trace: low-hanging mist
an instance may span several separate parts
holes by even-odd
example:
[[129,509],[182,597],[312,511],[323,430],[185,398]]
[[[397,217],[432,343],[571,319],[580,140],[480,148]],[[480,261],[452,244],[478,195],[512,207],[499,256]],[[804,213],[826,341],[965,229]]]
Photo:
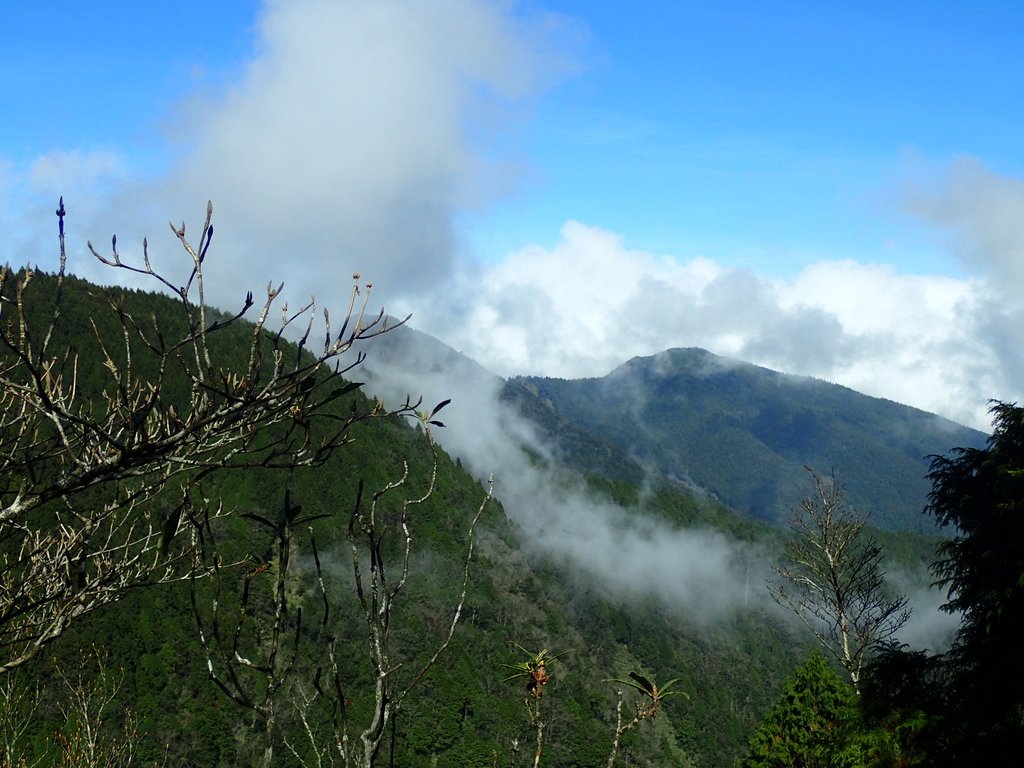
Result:
[[498,397],[503,381],[465,358],[453,355],[441,363],[435,358],[441,345],[429,344],[402,343],[401,354],[376,354],[372,348],[360,378],[369,378],[368,388],[388,401],[404,400],[407,394],[423,398],[424,407],[449,398],[453,400],[440,417],[446,426],[435,433],[440,444],[478,478],[494,477],[495,491],[509,517],[520,528],[524,545],[532,551],[578,570],[617,596],[654,595],[699,623],[719,619],[746,603],[763,604],[767,557],[759,548],[740,544],[713,530],[674,527],[636,510],[627,510],[583,485],[582,480],[557,467],[534,428]]
[[[677,527],[643,511],[643,498],[638,508],[627,509],[585,486],[580,477],[561,467],[535,428],[499,397],[504,380],[432,338],[405,328],[367,348],[368,358],[359,375],[369,390],[391,402],[422,396],[426,409],[447,398],[452,400],[439,417],[446,426],[435,433],[440,444],[480,480],[493,475],[496,494],[510,519],[519,526],[523,545],[531,553],[551,559],[621,599],[653,596],[695,624],[723,621],[741,610],[772,611],[797,625],[794,615],[775,609],[765,586],[773,556],[766,547],[730,538],[714,529]],[[915,610],[900,639],[914,647],[934,650],[948,647],[955,619],[938,611],[942,595],[926,587],[927,575],[899,572],[893,587],[908,594]]]

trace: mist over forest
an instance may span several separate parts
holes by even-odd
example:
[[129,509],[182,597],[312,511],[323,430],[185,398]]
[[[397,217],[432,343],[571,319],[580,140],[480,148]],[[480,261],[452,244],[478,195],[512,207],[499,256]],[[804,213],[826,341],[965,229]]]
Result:
[[[410,381],[426,403],[451,398],[439,442],[477,478],[494,477],[496,491],[511,519],[520,527],[525,548],[571,565],[621,599],[652,596],[697,622],[714,622],[751,606],[771,605],[766,588],[773,552],[763,541],[729,535],[709,525],[677,525],[646,508],[658,485],[666,482],[665,468],[625,451],[616,455],[612,462],[634,464],[636,492],[629,509],[586,483],[584,474],[604,471],[604,465],[581,465],[551,431],[524,415],[523,405],[510,398],[507,382],[444,344],[407,326],[369,349],[364,371],[369,390],[395,404],[408,396]],[[917,649],[941,650],[950,644],[957,619],[937,609],[945,601],[924,564],[902,563],[894,567],[902,592],[911,593],[916,610],[901,639]],[[948,441],[980,446],[985,436],[933,416],[888,404],[912,418],[935,419],[936,430],[931,451],[943,451]],[[902,517],[888,521],[895,529],[936,531],[923,516],[926,483],[904,491]],[[807,477],[803,464],[821,456],[805,450],[799,472],[781,495],[783,513],[771,521],[782,527],[806,490]],[[615,373],[610,376],[622,406],[639,412],[653,396],[651,389]],[[704,354],[700,359],[698,378],[708,365],[718,372],[737,369],[745,364]],[[620,409],[601,404],[611,421],[634,428]],[[688,479],[686,490],[710,501],[718,496]],[[834,461],[818,468],[845,478],[844,469]],[[779,378],[778,386],[801,387],[800,377]],[[923,476],[927,450],[913,457]],[[755,510],[735,508],[755,519],[764,517]],[[660,409],[680,407],[666,398]],[[637,446],[645,443],[643,434],[631,437]],[[888,424],[899,434],[899,422]],[[844,389],[839,397],[856,395]]]

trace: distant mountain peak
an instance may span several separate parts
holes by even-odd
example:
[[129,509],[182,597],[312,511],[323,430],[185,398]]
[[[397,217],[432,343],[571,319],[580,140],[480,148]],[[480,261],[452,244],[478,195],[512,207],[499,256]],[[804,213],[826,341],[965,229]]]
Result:
[[982,446],[987,436],[939,416],[812,377],[787,374],[696,348],[674,348],[649,356],[632,358],[603,378],[568,381],[530,377],[522,379],[564,423],[570,423],[670,478],[691,480],[741,512],[777,521],[785,517],[806,491],[806,465],[827,473],[834,469],[847,488],[849,502],[887,529],[932,530],[931,522],[922,515],[929,487],[926,478],[930,455],[946,453],[956,446]]
[[643,371],[656,375],[666,376],[677,374],[682,371],[699,374],[715,374],[742,367],[755,368],[759,366],[733,358],[718,355],[699,347],[686,347],[684,348],[670,348],[652,355],[634,357],[611,372],[609,376],[628,374],[632,372]]

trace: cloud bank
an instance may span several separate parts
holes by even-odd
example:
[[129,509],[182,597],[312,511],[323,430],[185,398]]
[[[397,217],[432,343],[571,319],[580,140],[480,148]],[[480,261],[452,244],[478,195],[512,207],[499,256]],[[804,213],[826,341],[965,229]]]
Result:
[[[773,278],[696,257],[682,258],[633,250],[617,234],[575,221],[566,222],[554,247],[527,246],[463,276],[426,302],[420,297],[416,323],[502,375],[535,374],[569,378],[604,375],[624,360],[674,347],[697,346],[786,372],[814,376],[946,416],[985,430],[989,398],[1019,400],[1024,379],[1024,353],[1018,342],[1024,316],[1024,234],[1010,222],[1024,220],[1024,184],[993,175],[973,161],[961,161],[939,183],[906,198],[907,210],[959,243],[973,269],[969,277],[903,274],[884,262],[821,259],[789,279]],[[962,201],[982,198],[980,206]]]
[[146,235],[156,264],[181,264],[176,241],[162,222],[187,220],[196,235],[209,197],[215,204],[214,257],[206,264],[212,302],[230,308],[271,281],[285,280],[287,297],[297,305],[313,295],[329,306],[345,298],[353,271],[372,279],[393,314],[413,313],[415,326],[434,334],[501,374],[603,375],[628,358],[678,346],[698,346],[780,370],[824,378],[985,428],[988,398],[1020,399],[1024,364],[1018,329],[1024,326],[1024,182],[997,174],[970,157],[908,175],[895,198],[902,215],[919,223],[966,266],[963,278],[905,273],[867,253],[862,261],[822,257],[786,280],[724,265],[691,253],[653,254],[637,250],[598,222],[567,220],[554,247],[525,245],[492,262],[476,259],[460,235],[460,222],[486,213],[488,204],[516,188],[526,163],[518,138],[540,93],[571,70],[587,35],[584,25],[554,16],[525,15],[510,5],[469,0],[431,0],[422,3],[300,0],[267,3],[258,18],[255,53],[219,93],[197,95],[174,113],[174,159],[163,175],[140,177],[127,157],[103,147],[54,151],[22,166],[0,163],[0,224],[9,232],[10,260],[55,266],[53,206],[62,193],[68,206],[69,250],[76,273],[105,283],[117,279],[86,255],[85,238],[102,247],[114,231],[126,257]]
[[750,270],[729,268],[700,257],[683,260],[633,250],[612,232],[569,220],[555,248],[526,247],[465,277],[454,291],[462,301],[445,303],[440,296],[429,305],[435,312],[418,314],[416,322],[502,375],[533,374],[570,378],[602,376],[631,356],[652,354],[670,347],[697,346],[778,370],[839,382],[863,392],[900,401],[975,426],[984,426],[987,397],[1017,397],[1021,354],[1009,344],[1022,305],[1013,295],[994,296],[986,278],[954,279],[942,276],[901,274],[887,264],[824,260],[808,265],[791,280],[767,278]]

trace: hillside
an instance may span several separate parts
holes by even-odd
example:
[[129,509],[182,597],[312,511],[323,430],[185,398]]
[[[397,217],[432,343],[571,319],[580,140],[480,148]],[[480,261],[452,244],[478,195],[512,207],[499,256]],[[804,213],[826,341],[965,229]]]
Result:
[[[593,459],[587,454],[581,463],[578,433],[582,429],[613,452],[600,470],[634,478],[637,464],[654,473],[705,490],[736,510],[773,522],[782,521],[807,488],[805,464],[825,473],[833,469],[846,487],[849,503],[883,529],[929,531],[933,525],[921,514],[929,488],[925,475],[930,454],[944,454],[955,446],[982,446],[986,435],[928,413],[819,380],[789,375],[716,356],[701,349],[673,349],[652,357],[634,358],[603,378],[572,380],[520,376],[508,382],[505,395],[552,439],[560,442],[563,459],[581,469]],[[635,463],[621,462],[623,454]]]
[[[778,619],[753,606],[721,612],[713,619],[687,613],[681,606],[715,599],[711,594],[694,594],[681,604],[656,591],[623,591],[537,544],[532,532],[494,505],[484,514],[463,619],[448,650],[398,715],[389,748],[397,765],[477,766],[507,759],[512,741],[529,746],[533,734],[523,706],[525,690],[502,665],[523,661],[513,642],[531,650],[572,651],[555,664],[544,701],[547,719],[545,765],[588,766],[604,764],[611,741],[615,696],[607,680],[638,670],[660,681],[677,676],[690,699],[672,699],[657,720],[630,734],[624,745],[626,765],[721,765],[737,755],[803,649]],[[286,496],[313,520],[330,599],[327,617],[316,584],[308,536],[295,537],[286,584],[290,602],[287,623],[297,662],[286,675],[274,738],[276,765],[297,765],[284,743],[298,744],[302,732],[295,705],[318,677],[330,638],[336,638],[345,711],[354,724],[367,717],[370,687],[364,624],[353,591],[347,532],[360,482],[370,495],[409,470],[408,483],[383,506],[383,552],[394,570],[400,550],[395,518],[402,500],[422,495],[431,473],[430,453],[420,432],[403,421],[380,419],[360,425],[324,467],[301,470],[258,468],[203,479],[202,496],[231,514],[212,529],[219,562],[238,564],[221,572],[219,587],[209,579],[197,581],[195,601],[209,631],[215,595],[223,627],[234,627],[241,605],[241,657],[256,659],[265,647],[273,597],[275,535],[262,521],[281,520]],[[105,732],[115,738],[131,717],[137,730],[132,738],[139,764],[235,765],[250,762],[260,745],[250,712],[234,704],[210,681],[195,622],[188,580],[133,591],[124,601],[86,617],[20,672],[13,682],[35,703],[23,732],[24,758],[30,761],[59,746],[55,736],[68,727],[61,710],[68,688],[61,675],[85,685],[116,683],[116,705],[104,711]],[[468,522],[483,497],[484,487],[454,460],[439,452],[436,489],[410,520],[413,554],[405,598],[396,603],[391,633],[404,676],[425,660],[440,641],[456,598]],[[99,288],[72,279],[67,286],[58,340],[77,351],[82,397],[96,397],[104,379],[102,359],[86,329],[94,322],[101,338],[118,338],[117,311],[145,318],[166,331],[176,326],[174,301],[164,296]],[[682,544],[694,529],[720,529],[722,540],[771,542],[773,533],[716,505],[665,491],[652,498],[613,478],[591,478],[588,498],[623,505],[640,531],[654,520]],[[224,370],[247,364],[231,352],[250,333],[244,325],[223,336]],[[42,310],[52,295],[52,278],[39,275],[25,300]],[[340,413],[367,405],[357,391],[336,405]],[[456,402],[450,406],[454,419],[480,416]],[[329,726],[331,708],[321,701],[319,729]],[[91,649],[98,649],[107,672],[100,676]],[[242,686],[260,693],[259,675],[246,682]],[[7,710],[4,723],[19,722],[20,711]]]

